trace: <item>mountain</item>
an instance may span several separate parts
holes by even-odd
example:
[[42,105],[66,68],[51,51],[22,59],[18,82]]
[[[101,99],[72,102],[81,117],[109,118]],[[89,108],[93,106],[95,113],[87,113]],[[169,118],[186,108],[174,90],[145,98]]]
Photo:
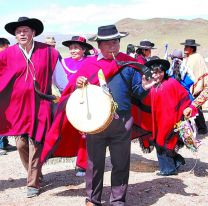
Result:
[[[131,43],[137,46],[142,39],[147,39],[155,43],[156,49],[152,51],[152,54],[160,56],[162,58],[164,55],[164,48],[165,42],[169,44],[168,50],[170,54],[174,49],[182,49],[185,47],[179,44],[185,41],[185,39],[195,39],[201,46],[198,47],[198,51],[206,58],[208,55],[208,20],[198,18],[192,20],[176,19],[160,18],[156,18],[144,20],[133,19],[129,18],[125,18],[115,23],[119,31],[124,31],[129,32],[129,35],[121,40],[121,50],[125,52],[128,44]],[[71,35],[69,34],[46,34],[44,33],[36,38],[36,40],[44,42],[45,36],[54,36],[56,40],[57,44],[57,48],[64,57],[68,56],[68,48],[62,45],[62,41],[70,39]],[[11,44],[15,42],[14,37],[10,38]],[[97,43],[90,43],[94,46],[97,47]]]
[[208,56],[208,21],[204,19],[196,18],[198,19],[188,20],[178,19],[156,18],[145,20],[139,20],[135,19],[125,18],[115,23],[119,31],[125,31],[129,32],[129,36],[121,40],[123,50],[126,47],[128,43],[132,43],[138,45],[141,40],[146,39],[150,40],[155,43],[156,50],[152,51],[157,55],[163,57],[164,53],[164,44],[168,42],[169,48],[169,54],[174,49],[182,49],[185,47],[179,44],[185,41],[185,39],[195,39],[197,43],[201,45],[197,50],[204,56]]

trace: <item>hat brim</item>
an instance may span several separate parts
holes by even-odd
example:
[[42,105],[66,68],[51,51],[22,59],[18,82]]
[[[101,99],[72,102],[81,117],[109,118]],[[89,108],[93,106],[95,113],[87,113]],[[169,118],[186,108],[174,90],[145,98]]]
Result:
[[69,40],[67,41],[63,41],[62,44],[63,45],[67,47],[68,47],[72,44],[81,44],[79,45],[83,46],[88,49],[91,50],[93,49],[93,46],[87,43],[79,41],[73,41],[75,40],[71,41],[73,40]]
[[183,43],[179,43],[182,45],[189,46],[196,46],[196,47],[201,45],[196,43],[194,44]]
[[166,71],[170,68],[170,64],[169,61],[168,61],[164,59],[154,59],[156,60],[151,60],[145,63],[145,66],[149,67],[151,70],[151,66],[153,66],[155,64],[161,64],[163,68],[164,71]]
[[155,47],[147,46],[134,46],[137,47],[139,49],[157,49]]
[[36,36],[40,35],[43,31],[44,27],[42,22],[40,20],[33,18],[29,19],[23,21],[17,22],[12,22],[5,25],[5,30],[9,33],[15,36],[15,31],[17,27],[22,26],[27,26],[35,30],[36,32],[35,31],[35,36]]
[[94,35],[93,37],[89,38],[89,41],[105,41],[117,39],[123,38],[127,36],[128,36],[129,33],[127,32],[118,32],[117,34],[113,35],[106,36],[102,36]]

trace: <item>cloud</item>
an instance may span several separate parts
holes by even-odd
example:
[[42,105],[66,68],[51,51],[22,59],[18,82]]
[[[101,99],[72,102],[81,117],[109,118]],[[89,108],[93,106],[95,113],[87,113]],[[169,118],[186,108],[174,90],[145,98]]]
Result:
[[[38,18],[42,20],[44,24],[45,28],[44,32],[51,32],[68,34],[73,33],[94,33],[97,31],[97,27],[103,25],[112,24],[116,22],[121,19],[125,18],[146,19],[157,17],[166,18],[184,18],[189,19],[201,17],[207,17],[208,13],[208,0],[174,0],[170,1],[164,0],[130,0],[128,1],[119,3],[113,2],[115,3],[109,3],[105,5],[92,4],[86,4],[74,6],[65,6],[67,5],[62,6],[60,3],[46,4],[38,9],[34,8],[30,10],[28,10],[23,14],[26,16]],[[23,11],[17,11],[13,13],[2,17],[1,18],[1,22],[8,22],[16,20],[20,16],[22,16]]]

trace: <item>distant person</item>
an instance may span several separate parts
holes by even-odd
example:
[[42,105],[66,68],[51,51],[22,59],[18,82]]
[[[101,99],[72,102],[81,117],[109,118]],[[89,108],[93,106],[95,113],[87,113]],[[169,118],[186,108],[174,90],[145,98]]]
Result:
[[191,93],[190,89],[193,84],[194,84],[195,80],[195,78],[192,69],[191,69],[184,64],[183,59],[184,58],[182,50],[175,49],[169,56],[170,57],[171,57],[172,62],[169,70],[167,71],[169,76],[175,79],[186,89],[189,94],[190,100],[193,101],[193,96]]
[[[68,82],[70,80],[74,74],[78,71],[82,63],[86,60],[88,55],[90,54],[90,50],[94,51],[93,50],[93,46],[91,44],[87,43],[85,38],[81,36],[71,36],[73,37],[69,40],[61,42],[64,46],[68,47],[69,51],[69,57],[61,59],[63,60],[61,61],[68,78]],[[85,176],[85,173],[87,165],[87,161],[86,142],[84,135],[80,140],[79,149],[78,149],[76,165],[76,176]]]
[[[7,154],[7,150],[9,149],[11,145],[9,145],[9,142],[7,136],[0,136],[0,155],[4,155]],[[4,38],[0,38],[0,52],[4,50],[9,47],[10,43],[8,39]]]
[[8,39],[4,38],[0,38],[0,52],[4,50],[9,47],[10,43]]
[[45,39],[45,43],[49,45],[50,45],[55,48],[56,46],[56,42],[54,37],[47,36]]
[[[181,45],[184,45],[184,51],[185,57],[183,60],[185,65],[190,68],[193,72],[195,80],[194,84],[191,88],[191,92],[195,99],[199,94],[200,94],[204,87],[205,88],[208,84],[208,72],[206,64],[204,59],[203,56],[198,53],[197,52],[197,47],[201,45],[196,43],[194,39],[186,39],[185,42],[181,43]],[[202,110],[202,108],[199,108],[199,112],[198,115],[195,120],[197,128],[198,128],[198,134],[207,134],[208,131],[205,120]]]
[[51,124],[51,92],[52,76],[54,80],[60,89],[65,88],[67,82],[66,77],[61,64],[58,60],[58,51],[44,43],[34,41],[34,38],[42,33],[44,28],[43,23],[37,18],[19,17],[17,21],[8,23],[5,26],[5,30],[16,38],[17,43],[9,47],[0,53],[0,119],[1,117],[0,132],[1,135],[16,135],[16,145],[23,165],[27,172],[27,197],[30,198],[38,195],[40,191],[40,179],[42,178],[41,171],[42,167],[39,160],[43,142]]
[[135,54],[136,54],[135,48],[133,44],[128,44],[127,47],[127,52],[126,50],[127,55],[131,56],[131,57],[135,58]]
[[136,51],[136,56],[137,60],[140,64],[144,64],[148,61],[151,56],[151,50],[153,49],[157,49],[153,47],[155,46],[155,44],[148,40],[144,40],[140,41],[139,45],[134,46],[139,48]]

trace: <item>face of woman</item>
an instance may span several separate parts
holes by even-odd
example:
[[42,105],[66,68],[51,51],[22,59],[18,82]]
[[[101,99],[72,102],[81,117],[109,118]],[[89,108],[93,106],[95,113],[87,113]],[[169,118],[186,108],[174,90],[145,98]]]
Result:
[[76,60],[80,60],[84,55],[85,49],[82,48],[79,44],[75,43],[76,44],[72,44],[69,46],[69,50],[71,58]]
[[158,67],[159,68],[155,68],[153,72],[155,81],[158,83],[162,82],[164,78],[165,73],[164,72],[162,69]]

